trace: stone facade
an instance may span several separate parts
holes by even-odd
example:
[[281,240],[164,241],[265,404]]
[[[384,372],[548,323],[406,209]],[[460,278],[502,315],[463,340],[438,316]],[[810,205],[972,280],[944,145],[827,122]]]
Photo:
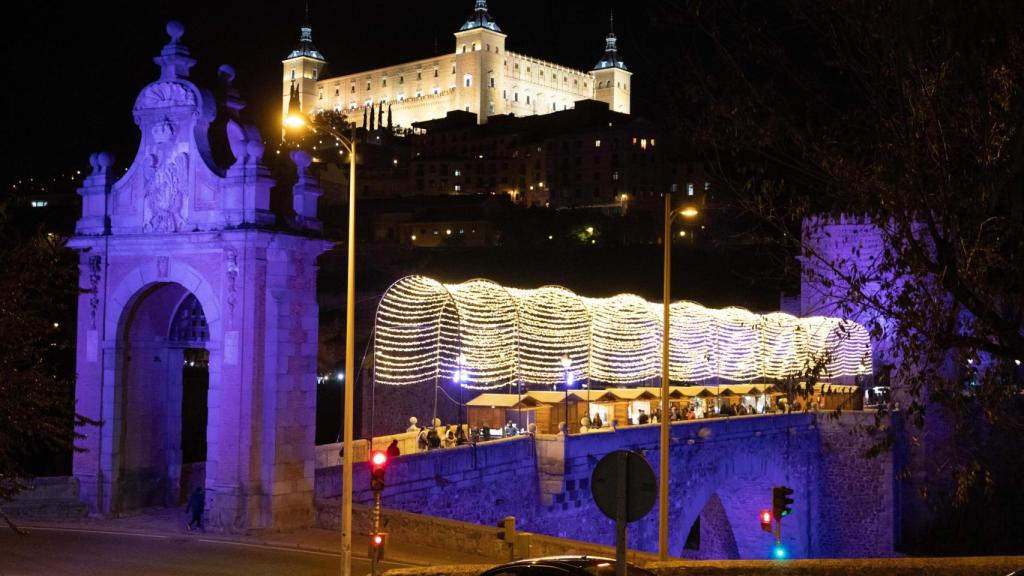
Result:
[[[792,557],[885,556],[893,553],[895,528],[893,505],[896,466],[890,454],[867,460],[862,454],[873,440],[859,428],[867,414],[797,415],[731,418],[673,424],[671,454],[670,555],[696,557],[768,558],[774,539],[759,528],[758,510],[771,507],[772,485],[787,485],[795,489],[793,511],[783,522],[783,540]],[[598,511],[591,494],[590,480],[596,463],[608,452],[620,449],[640,450],[658,471],[658,426],[637,426],[617,431],[575,435],[526,437],[403,456],[390,463],[383,507],[491,526],[506,515],[515,515],[518,530],[614,546],[614,523]],[[657,507],[645,518],[628,526],[630,547],[655,553],[657,543]],[[317,495],[321,500],[337,497],[339,466],[317,471]],[[366,464],[355,463],[354,501],[366,504],[372,500]],[[683,550],[687,536],[697,517],[701,518],[701,549]]]
[[[327,61],[313,46],[309,25],[303,27],[300,46],[283,61],[283,113],[287,114],[296,88],[299,107],[303,112],[344,111],[361,127],[378,126],[390,114],[395,125],[408,128],[417,122],[444,117],[448,111],[461,110],[477,114],[481,124],[490,116],[502,114],[528,116],[570,109],[576,101],[590,99],[606,102],[613,112],[630,113],[631,74],[618,56],[614,31],[608,36],[605,56],[591,72],[585,72],[505,50],[506,36],[490,18],[485,2],[477,2],[476,12],[455,36],[455,48],[450,54],[324,79]],[[615,58],[607,57],[609,49]]]
[[[234,70],[221,66],[219,97],[188,80],[194,61],[180,39],[185,29],[174,21],[166,27],[171,40],[155,60],[161,69],[160,79],[143,88],[132,111],[142,134],[138,155],[123,177],[115,178],[109,153],[92,156],[93,171],[79,191],[84,207],[71,246],[80,252],[77,366],[76,409],[103,423],[81,442],[85,451],[74,455],[74,474],[81,484],[81,496],[93,512],[114,513],[155,504],[175,505],[187,496],[187,472],[197,467],[182,461],[182,368],[187,350],[202,349],[208,358],[208,378],[205,479],[210,524],[223,530],[308,525],[312,520],[318,307],[315,298],[316,258],[330,246],[315,238],[317,186],[307,178],[308,156],[295,154],[300,183],[293,188],[294,212],[276,215],[270,208],[270,189],[276,185],[262,161],[264,146],[257,130],[239,119],[244,104],[231,86]],[[215,150],[215,142],[226,142],[230,150]],[[229,165],[218,164],[213,158],[231,158]]]

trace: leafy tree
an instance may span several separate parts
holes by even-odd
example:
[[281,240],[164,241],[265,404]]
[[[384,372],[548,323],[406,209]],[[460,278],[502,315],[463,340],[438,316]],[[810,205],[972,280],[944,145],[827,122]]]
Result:
[[[40,229],[27,233],[21,231],[8,219],[6,207],[0,204],[0,269],[5,270],[0,276],[0,502],[9,500],[29,486],[27,479],[31,474],[30,461],[43,452],[73,452],[75,439],[81,437],[75,427],[96,423],[74,413],[74,362],[73,347],[75,298],[78,288],[77,259],[58,235]],[[14,527],[0,509],[0,517]]]
[[[751,223],[745,231],[790,257],[801,255],[804,278],[822,287],[835,309],[864,321],[887,352],[894,382],[904,393],[904,413],[912,417],[912,442],[927,434],[942,450],[933,454],[927,488],[932,503],[953,502],[961,513],[959,530],[945,530],[951,545],[996,550],[1024,541],[1020,459],[1006,459],[1009,450],[1019,452],[1022,431],[1020,361],[1024,359],[1024,63],[1024,13],[1017,3],[996,1],[960,2],[837,0],[828,3],[794,0],[781,2],[669,2],[661,17],[678,32],[679,84],[668,86],[683,96],[674,119],[719,171],[719,181],[731,194],[731,209]],[[829,225],[844,214],[864,225],[849,239],[831,237]]]

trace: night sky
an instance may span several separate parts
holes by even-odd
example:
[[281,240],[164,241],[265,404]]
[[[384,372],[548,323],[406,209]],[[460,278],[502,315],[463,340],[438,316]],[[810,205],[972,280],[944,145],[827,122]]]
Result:
[[[45,2],[22,2],[20,18],[8,20],[4,36],[7,67],[5,125],[14,140],[14,151],[3,155],[3,184],[28,176],[39,177],[87,167],[89,153],[103,149],[116,151],[120,168],[127,166],[135,152],[139,136],[131,117],[132,104],[142,87],[158,78],[158,68],[151,60],[168,40],[164,27],[169,18],[182,21],[187,29],[183,41],[198,61],[191,78],[202,86],[212,87],[217,67],[225,63],[236,67],[236,84],[249,104],[245,114],[270,135],[279,108],[281,61],[297,42],[304,11],[304,1],[200,2],[192,0],[175,2],[79,2],[57,7]],[[588,71],[602,55],[610,10],[614,7],[620,52],[635,75],[634,113],[653,116],[657,51],[650,28],[657,25],[657,10],[648,2],[630,3],[619,0],[576,2],[541,0],[490,0],[490,12],[508,36],[507,49]],[[309,7],[314,42],[327,59],[330,77],[416,59],[454,50],[453,34],[473,11],[474,0],[453,0],[422,2],[338,2],[310,0]]]

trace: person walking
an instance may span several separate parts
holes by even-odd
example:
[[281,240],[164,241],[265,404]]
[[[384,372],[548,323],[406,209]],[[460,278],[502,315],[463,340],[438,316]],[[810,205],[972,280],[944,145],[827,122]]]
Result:
[[205,532],[202,522],[202,516],[205,510],[205,501],[203,489],[197,487],[193,493],[189,498],[186,510],[186,514],[191,514],[191,518],[186,527],[187,531],[191,531],[194,527],[199,529],[200,531]]

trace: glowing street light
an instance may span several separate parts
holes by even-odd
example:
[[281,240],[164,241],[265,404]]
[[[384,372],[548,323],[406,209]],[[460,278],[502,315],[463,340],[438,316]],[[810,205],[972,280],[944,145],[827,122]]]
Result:
[[[349,154],[349,214],[347,248],[347,268],[346,333],[345,374],[355,374],[355,234],[356,212],[355,204],[356,196],[356,128],[354,122],[351,126],[351,134],[347,137],[326,124],[313,126],[305,116],[295,113],[289,113],[284,119],[284,127],[296,130],[308,128],[314,131],[321,130],[332,136]],[[342,483],[342,516],[341,521],[342,533],[341,574],[351,574],[352,552],[352,503],[353,493],[352,470],[353,462],[350,456],[353,452],[354,386],[357,379],[353,379],[344,385],[343,430],[343,446],[348,449],[348,455],[343,458]]]

